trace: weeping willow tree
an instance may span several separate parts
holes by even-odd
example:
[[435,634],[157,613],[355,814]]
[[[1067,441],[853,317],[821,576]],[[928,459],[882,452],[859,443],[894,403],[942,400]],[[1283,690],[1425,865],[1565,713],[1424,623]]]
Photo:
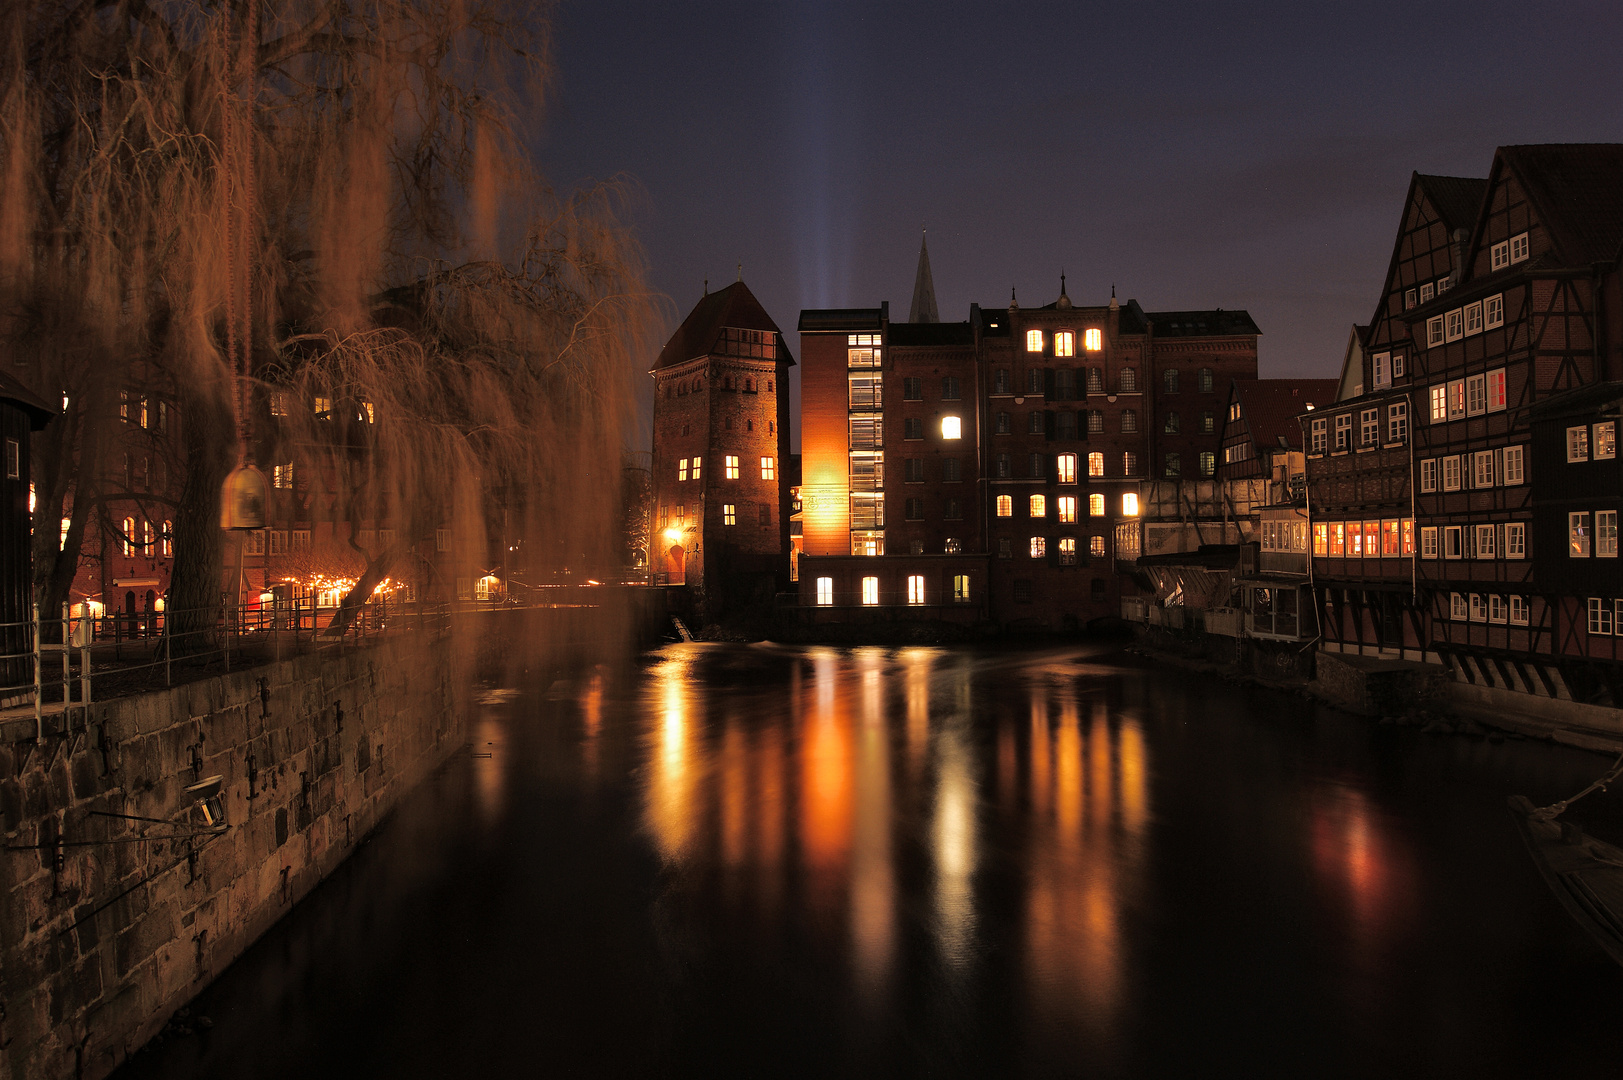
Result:
[[[411,547],[449,526],[466,551],[489,547],[494,498],[520,506],[532,529],[558,540],[560,551],[593,551],[612,543],[621,434],[629,415],[632,361],[646,354],[658,314],[644,286],[640,254],[623,219],[626,189],[615,184],[558,195],[528,163],[521,144],[549,78],[547,9],[521,0],[44,0],[0,12],[0,357],[46,398],[61,394],[65,410],[35,445],[35,589],[47,611],[67,599],[88,535],[107,524],[108,505],[142,500],[175,520],[169,627],[178,635],[215,626],[223,594],[220,482],[238,460],[297,454],[307,467],[306,514],[316,520],[373,522],[394,544],[349,543],[361,573],[346,606],[365,597]],[[171,403],[180,436],[166,441],[179,490],[135,490],[113,461],[128,446],[130,401]],[[272,412],[284,393],[299,407]]]

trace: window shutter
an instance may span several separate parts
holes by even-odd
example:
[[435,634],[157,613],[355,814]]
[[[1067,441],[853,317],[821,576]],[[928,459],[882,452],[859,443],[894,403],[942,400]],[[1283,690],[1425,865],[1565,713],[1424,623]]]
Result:
[[1044,368],[1044,391],[1045,399],[1052,401],[1055,395],[1055,373],[1052,367]]
[[1045,438],[1048,442],[1054,440],[1056,436],[1056,414],[1055,410],[1050,409],[1044,411],[1044,430]]
[[1059,565],[1058,558],[1059,554],[1058,549],[1059,545],[1058,541],[1059,537],[1050,537],[1046,545],[1045,560],[1046,564],[1051,567],[1055,567]]

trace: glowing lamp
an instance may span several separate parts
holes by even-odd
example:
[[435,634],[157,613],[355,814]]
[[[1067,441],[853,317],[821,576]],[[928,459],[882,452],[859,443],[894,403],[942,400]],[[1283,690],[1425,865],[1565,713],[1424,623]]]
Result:
[[221,508],[221,528],[227,530],[255,530],[265,528],[269,489],[264,474],[251,465],[240,465],[228,475],[222,487]]

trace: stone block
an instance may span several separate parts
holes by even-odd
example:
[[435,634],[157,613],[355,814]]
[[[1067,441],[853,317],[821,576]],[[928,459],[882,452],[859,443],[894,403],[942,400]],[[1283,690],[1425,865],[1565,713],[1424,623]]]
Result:
[[150,910],[126,930],[120,933],[115,940],[115,971],[121,979],[138,965],[155,954],[159,948],[174,937],[177,929],[177,909],[172,901]]
[[53,981],[50,997],[49,1010],[50,1019],[53,1026],[75,1017],[88,1008],[101,996],[103,987],[100,956],[91,956],[81,960]]

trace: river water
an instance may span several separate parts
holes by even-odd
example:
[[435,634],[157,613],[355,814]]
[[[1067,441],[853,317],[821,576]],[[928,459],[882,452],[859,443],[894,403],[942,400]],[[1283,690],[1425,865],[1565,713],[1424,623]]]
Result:
[[[141,1053],[121,1075],[134,1077],[487,1076],[1562,1076],[1623,1074],[1623,973],[1569,923],[1528,859],[1504,803],[1515,792],[1545,803],[1575,792],[1607,767],[1601,756],[1541,743],[1430,735],[1353,718],[1291,696],[1153,667],[1106,647],[976,650],[681,645],[544,686],[487,695],[471,725],[471,749],[424,786],[351,860],[194,1003],[214,1026]],[[1602,793],[1571,811],[1600,835],[1623,841],[1623,810]]]

